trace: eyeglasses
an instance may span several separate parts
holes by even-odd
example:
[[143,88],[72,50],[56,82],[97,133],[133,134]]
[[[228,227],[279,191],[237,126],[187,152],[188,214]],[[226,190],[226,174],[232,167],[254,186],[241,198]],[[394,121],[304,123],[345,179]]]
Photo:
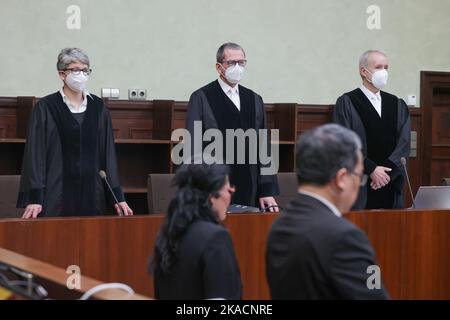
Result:
[[234,65],[239,64],[241,67],[245,67],[247,62],[247,60],[243,59],[245,60],[233,60],[223,61],[222,64],[226,64],[228,66],[236,66]]
[[92,69],[84,69],[80,70],[82,69],[73,68],[70,68],[62,70],[65,71],[69,71],[75,75],[79,75],[81,71],[82,73],[83,71],[83,74],[87,76],[91,74],[92,73]]
[[349,174],[357,176],[360,178],[360,185],[361,187],[366,185],[368,178],[369,177],[365,174],[359,174],[355,172],[351,171],[349,171]]

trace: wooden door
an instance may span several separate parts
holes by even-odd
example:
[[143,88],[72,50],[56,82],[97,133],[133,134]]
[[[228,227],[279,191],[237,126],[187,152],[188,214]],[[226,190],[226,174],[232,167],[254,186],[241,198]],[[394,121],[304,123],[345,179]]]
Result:
[[423,152],[424,160],[422,170],[422,183],[425,185],[440,185],[443,177],[450,177],[450,72],[441,72],[421,71],[421,96],[422,120],[423,140],[421,144],[424,148]]

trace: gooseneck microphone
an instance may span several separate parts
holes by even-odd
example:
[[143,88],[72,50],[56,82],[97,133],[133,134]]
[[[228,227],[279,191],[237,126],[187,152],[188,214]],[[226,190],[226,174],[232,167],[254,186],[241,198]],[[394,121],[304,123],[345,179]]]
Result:
[[120,206],[118,201],[107,179],[107,176],[105,171],[104,170],[100,170],[99,173],[100,177],[104,180],[108,187],[111,194],[112,194],[113,198],[119,209],[119,216],[124,216],[124,213],[121,207]]
[[408,173],[406,166],[406,159],[403,157],[401,157],[400,161],[402,165],[405,172],[406,177],[412,201],[412,208],[415,208],[414,196],[413,195],[412,190]]

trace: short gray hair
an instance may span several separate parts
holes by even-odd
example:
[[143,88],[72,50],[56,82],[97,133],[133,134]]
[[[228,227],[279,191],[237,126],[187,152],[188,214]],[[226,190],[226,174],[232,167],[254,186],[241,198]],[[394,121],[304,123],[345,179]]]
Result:
[[386,56],[386,53],[380,50],[367,50],[360,56],[359,61],[359,69],[363,68],[364,67],[368,68],[368,60],[371,54],[376,53],[382,54],[382,55]]
[[354,132],[338,124],[326,124],[312,129],[300,135],[296,153],[296,169],[299,185],[308,184],[323,186],[330,182],[339,170],[343,168],[352,171],[355,167],[358,161],[358,150],[361,150],[361,140]]
[[61,71],[67,69],[70,64],[76,62],[80,62],[89,66],[90,66],[90,63],[89,58],[86,53],[82,50],[78,48],[65,48],[63,49],[62,49],[58,56],[57,63],[57,70]]
[[223,62],[224,58],[225,50],[228,49],[241,50],[244,54],[244,58],[245,56],[245,52],[243,48],[239,45],[235,43],[229,42],[221,45],[218,50],[216,56],[216,62],[221,63]]

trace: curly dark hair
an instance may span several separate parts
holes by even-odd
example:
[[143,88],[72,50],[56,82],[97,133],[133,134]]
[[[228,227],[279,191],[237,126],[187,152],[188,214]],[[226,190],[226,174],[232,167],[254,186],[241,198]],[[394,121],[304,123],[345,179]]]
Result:
[[218,223],[218,217],[211,204],[210,200],[210,196],[219,197],[218,191],[223,187],[227,180],[229,171],[228,166],[221,164],[185,164],[178,169],[172,183],[177,189],[175,196],[171,201],[169,205],[167,214],[159,232],[156,241],[153,259],[150,264],[150,272],[160,272],[168,274],[176,261],[179,243],[184,233],[194,221],[200,220]]

